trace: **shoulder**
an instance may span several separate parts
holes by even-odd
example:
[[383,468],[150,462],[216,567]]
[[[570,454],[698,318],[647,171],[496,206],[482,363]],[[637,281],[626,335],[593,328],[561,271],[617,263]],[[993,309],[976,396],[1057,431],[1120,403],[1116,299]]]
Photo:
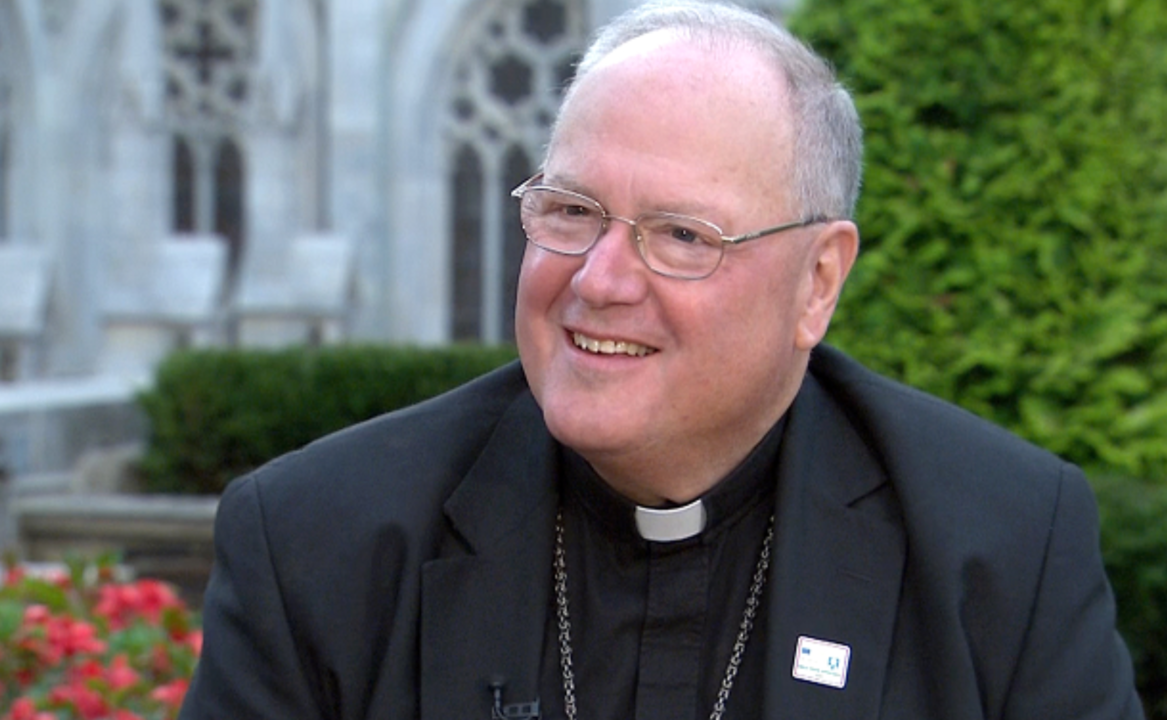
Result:
[[812,356],[810,372],[860,429],[870,443],[884,458],[917,470],[926,470],[934,462],[933,469],[953,471],[967,464],[975,468],[1013,466],[1020,470],[1055,469],[1060,472],[1064,463],[1057,456],[978,416],[951,403],[873,372],[834,348],[821,345]]
[[324,518],[333,525],[340,516],[356,521],[368,515],[404,517],[437,507],[472,465],[500,419],[517,400],[528,394],[525,377],[517,363],[511,363],[449,392],[413,406],[388,413],[318,439],[303,448],[279,457],[232,483],[223,497],[223,504],[234,502],[236,496],[247,495],[263,505],[265,519],[312,527],[314,518]]
[[1000,529],[1002,540],[1029,541],[1041,544],[1069,484],[1071,497],[1091,496],[1082,471],[1051,453],[982,418],[941,399],[876,374],[835,349],[820,346],[812,358],[810,372],[846,416],[885,471],[912,532],[928,536],[926,540],[950,539],[959,535],[984,541],[986,528]]

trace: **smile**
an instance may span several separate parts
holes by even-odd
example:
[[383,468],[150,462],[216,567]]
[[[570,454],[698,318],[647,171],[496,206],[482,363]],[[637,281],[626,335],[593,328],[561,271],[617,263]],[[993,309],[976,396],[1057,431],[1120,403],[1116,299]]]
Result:
[[572,335],[573,343],[579,348],[594,353],[609,355],[626,355],[636,357],[644,357],[657,351],[654,349],[637,343],[612,340],[600,340],[588,337],[575,331]]

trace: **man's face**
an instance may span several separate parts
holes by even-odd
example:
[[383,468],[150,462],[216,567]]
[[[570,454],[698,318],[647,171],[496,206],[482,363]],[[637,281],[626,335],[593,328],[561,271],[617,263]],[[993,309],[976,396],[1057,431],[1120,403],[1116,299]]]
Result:
[[[810,349],[822,335],[808,332],[808,307],[815,306],[819,225],[728,248],[720,267],[706,280],[688,281],[655,275],[638,255],[632,227],[615,221],[585,257],[568,257],[527,245],[518,286],[516,336],[525,371],[552,435],[584,456],[613,487],[640,502],[682,501],[700,493],[736,465],[786,409],[800,384]],[[657,210],[688,214],[715,223],[729,236],[799,219],[788,179],[791,130],[783,107],[784,83],[750,51],[707,52],[660,34],[629,43],[581,80],[558,125],[545,166],[545,184],[581,192],[599,201],[609,213],[629,218]]]

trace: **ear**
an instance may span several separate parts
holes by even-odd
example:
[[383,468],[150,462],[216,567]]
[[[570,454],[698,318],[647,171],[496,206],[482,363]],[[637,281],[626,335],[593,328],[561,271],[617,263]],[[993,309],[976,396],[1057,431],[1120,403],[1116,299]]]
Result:
[[859,247],[859,236],[857,226],[851,221],[834,221],[825,226],[815,238],[808,254],[805,278],[808,288],[796,332],[796,346],[801,350],[810,351],[823,339],[829,326],[845,281],[856,259]]

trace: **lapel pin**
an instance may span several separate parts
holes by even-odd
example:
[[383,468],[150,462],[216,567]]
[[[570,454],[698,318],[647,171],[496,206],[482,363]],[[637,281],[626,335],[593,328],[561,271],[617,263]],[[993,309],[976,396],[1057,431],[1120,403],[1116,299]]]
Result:
[[795,679],[841,689],[846,685],[851,649],[846,645],[800,635],[797,642],[792,674]]

